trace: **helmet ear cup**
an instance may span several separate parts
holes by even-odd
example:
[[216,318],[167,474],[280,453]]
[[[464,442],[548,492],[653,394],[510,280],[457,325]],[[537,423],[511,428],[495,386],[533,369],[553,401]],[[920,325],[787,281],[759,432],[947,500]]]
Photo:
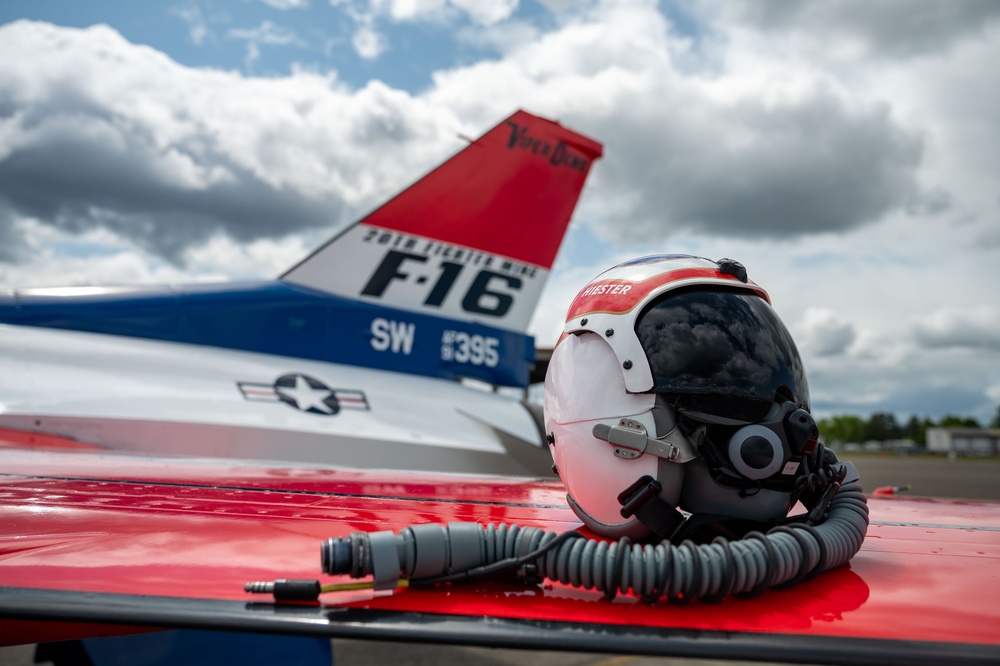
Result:
[[736,431],[729,440],[727,454],[734,468],[742,475],[751,480],[758,480],[771,477],[783,467],[785,455],[781,438],[772,430],[759,424],[752,424],[743,427]]

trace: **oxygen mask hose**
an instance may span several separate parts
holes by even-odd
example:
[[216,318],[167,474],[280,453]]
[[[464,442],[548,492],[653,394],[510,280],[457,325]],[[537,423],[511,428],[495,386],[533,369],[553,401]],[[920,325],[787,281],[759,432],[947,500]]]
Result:
[[347,537],[328,539],[321,547],[323,571],[328,574],[348,574],[355,578],[372,576],[375,590],[394,589],[405,580],[411,587],[483,577],[507,571],[537,583],[540,578],[602,592],[609,598],[630,591],[651,603],[663,598],[682,604],[691,601],[716,602],[730,594],[738,597],[753,596],[770,587],[790,586],[821,572],[844,565],[861,547],[868,525],[868,506],[855,472],[836,492],[820,524],[790,523],[762,532],[752,532],[737,541],[718,537],[709,544],[697,544],[690,540],[675,545],[666,540],[658,544],[633,544],[626,537],[616,542],[591,539],[577,532],[556,533],[532,527],[470,523],[431,524],[406,527],[397,534],[387,531],[369,533],[357,532]]

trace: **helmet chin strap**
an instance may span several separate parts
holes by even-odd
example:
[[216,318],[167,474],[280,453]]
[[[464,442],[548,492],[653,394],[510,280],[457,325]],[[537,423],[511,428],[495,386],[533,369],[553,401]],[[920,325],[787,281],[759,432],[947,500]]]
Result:
[[713,534],[736,540],[749,531],[761,529],[766,530],[776,525],[768,524],[718,513],[704,513],[686,514],[660,496],[662,486],[659,481],[648,475],[644,475],[619,494],[617,500],[622,506],[620,513],[625,518],[635,517],[653,536],[662,541],[669,541],[676,544],[681,542],[706,528]]

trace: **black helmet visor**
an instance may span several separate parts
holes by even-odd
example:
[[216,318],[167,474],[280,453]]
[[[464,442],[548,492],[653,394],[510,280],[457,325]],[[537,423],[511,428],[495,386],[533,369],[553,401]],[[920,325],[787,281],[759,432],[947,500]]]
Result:
[[636,332],[647,357],[654,379],[654,392],[665,394],[678,408],[749,422],[762,420],[778,394],[809,410],[809,395],[804,370],[796,347],[788,331],[768,303],[758,296],[744,292],[694,289],[669,293],[646,308],[637,319]]

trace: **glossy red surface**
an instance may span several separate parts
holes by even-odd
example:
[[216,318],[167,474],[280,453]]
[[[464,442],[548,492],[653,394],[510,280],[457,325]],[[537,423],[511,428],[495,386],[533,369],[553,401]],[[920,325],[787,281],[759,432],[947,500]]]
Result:
[[[0,430],[0,586],[245,600],[244,581],[319,577],[320,541],[360,530],[398,529],[409,524],[452,521],[509,522],[561,531],[579,528],[559,483],[522,479],[291,467],[279,468],[219,461],[134,457],[60,446],[58,441],[32,442],[23,435]],[[609,602],[599,594],[557,585],[527,588],[482,584],[375,594],[368,591],[323,595],[323,604],[439,613],[729,631],[960,642],[1000,645],[1000,504],[874,497],[870,502],[872,523],[864,547],[849,565],[787,590],[771,590],[752,600],[728,599],[719,604],[649,605],[628,596]],[[0,642],[18,642],[1,634]]]

